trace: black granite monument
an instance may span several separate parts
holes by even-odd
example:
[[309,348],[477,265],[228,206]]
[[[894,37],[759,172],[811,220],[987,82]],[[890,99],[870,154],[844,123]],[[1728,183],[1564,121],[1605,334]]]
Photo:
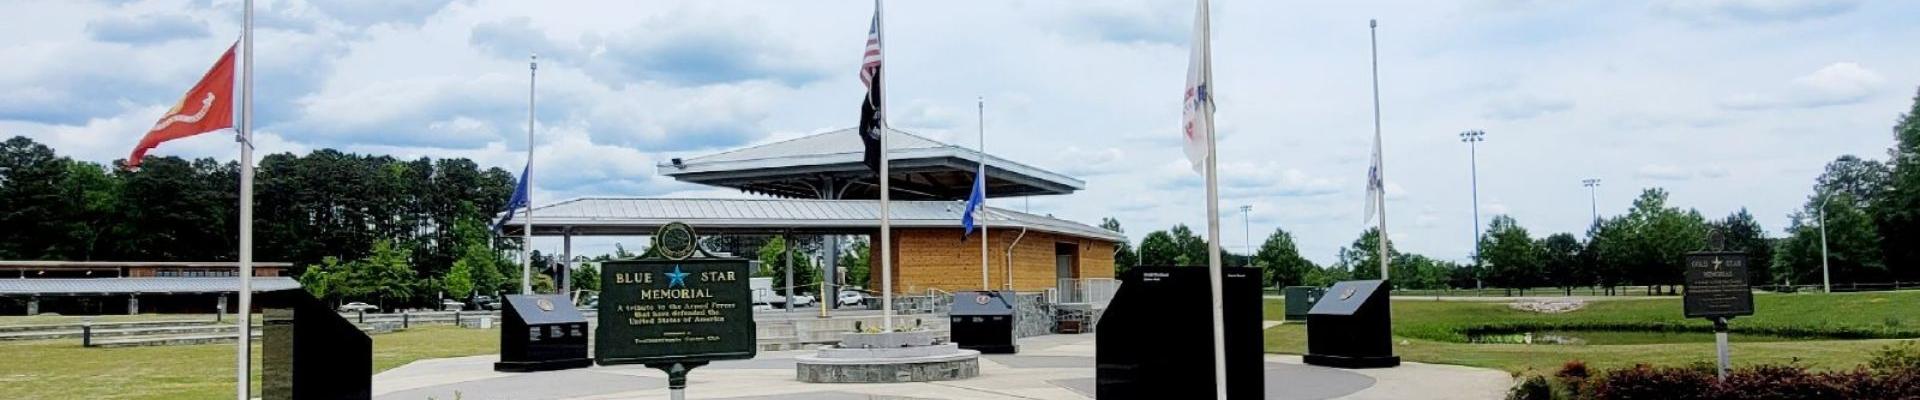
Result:
[[1343,368],[1377,368],[1398,366],[1401,360],[1393,354],[1389,301],[1389,284],[1381,280],[1340,281],[1327,290],[1309,312],[1307,317],[1308,351],[1303,360],[1306,364]]
[[[1207,399],[1215,394],[1211,291],[1207,267],[1134,267],[1122,275],[1123,283],[1096,324],[1101,339],[1096,342],[1096,397],[1103,399]],[[1225,268],[1223,275],[1223,307],[1228,397],[1232,399],[1256,399],[1264,397],[1264,375],[1260,270],[1249,268]]]
[[951,340],[961,348],[974,350],[989,354],[1012,354],[1018,351],[1014,329],[1016,315],[1014,307],[1011,303],[1011,293],[991,291],[955,292],[950,313]]
[[530,372],[587,367],[592,365],[592,359],[588,358],[588,329],[586,320],[571,304],[564,295],[507,295],[502,313],[500,361],[494,364],[494,370],[505,372]]
[[261,354],[262,363],[261,384],[261,399],[272,400],[331,399],[367,399],[371,397],[372,356],[371,339],[357,327],[303,289],[291,289],[257,293],[255,298],[263,311]]

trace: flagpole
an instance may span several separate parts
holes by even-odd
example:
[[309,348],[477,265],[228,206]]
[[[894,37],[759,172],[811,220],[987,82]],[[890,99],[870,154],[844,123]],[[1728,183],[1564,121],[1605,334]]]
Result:
[[979,142],[978,149],[979,153],[978,178],[981,183],[980,191],[981,199],[977,212],[980,216],[976,222],[980,225],[981,233],[981,263],[982,291],[990,290],[988,243],[989,238],[985,212],[987,208],[985,189],[986,153],[984,149],[984,102],[983,98],[977,98],[977,109],[979,136]]
[[1377,250],[1379,254],[1381,275],[1381,281],[1389,281],[1390,263],[1389,239],[1387,232],[1387,217],[1384,180],[1384,160],[1381,127],[1378,74],[1377,41],[1377,20],[1369,19],[1372,62],[1373,99],[1374,105],[1374,122],[1376,133],[1375,142],[1376,165],[1378,177],[1380,184],[1379,192],[1372,201],[1376,201],[1379,213]]
[[[883,70],[874,77],[876,85],[880,85],[881,90],[875,91],[881,97],[877,100],[879,117],[880,168],[879,173],[880,197],[880,229],[882,268],[882,281],[883,329],[887,332],[893,332],[892,281],[892,253],[890,221],[890,173],[889,169],[890,159],[888,143],[889,134],[885,114],[884,88],[885,74]],[[881,0],[875,0],[876,23],[880,44],[881,59],[885,59],[883,4]]]
[[527,166],[523,173],[522,179],[527,182],[527,191],[525,195],[527,211],[523,220],[523,246],[521,250],[522,270],[521,295],[532,294],[531,279],[531,240],[533,203],[531,197],[531,166],[534,160],[535,104],[535,93],[537,73],[537,54],[530,54],[529,92],[527,160]]
[[240,134],[239,218],[241,222],[239,228],[238,270],[239,286],[238,300],[239,306],[236,346],[237,350],[236,399],[250,400],[251,344],[251,333],[252,279],[253,273],[252,256],[253,180],[254,176],[252,134],[253,72],[252,66],[253,54],[253,0],[245,0],[244,5],[243,20],[242,97],[240,117]]
[[1206,118],[1207,140],[1207,152],[1205,169],[1208,230],[1208,264],[1211,295],[1211,310],[1213,326],[1213,353],[1216,399],[1227,399],[1227,381],[1223,302],[1223,273],[1220,255],[1220,233],[1217,166],[1217,140],[1214,133],[1213,114],[1216,96],[1212,89],[1211,71],[1210,8],[1206,0],[1200,0],[1201,13],[1206,16],[1201,33],[1204,59],[1202,71],[1203,81],[1208,88],[1204,97],[1202,118]]

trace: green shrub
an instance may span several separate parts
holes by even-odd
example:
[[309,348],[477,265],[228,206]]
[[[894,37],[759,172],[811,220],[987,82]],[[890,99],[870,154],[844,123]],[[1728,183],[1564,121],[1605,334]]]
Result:
[[1592,384],[1592,398],[1601,400],[1618,399],[1661,399],[1684,400],[1707,399],[1709,390],[1715,377],[1710,374],[1702,374],[1695,370],[1686,368],[1655,368],[1645,364],[1640,364],[1633,367],[1609,372]]
[[1524,373],[1524,377],[1520,378],[1515,386],[1510,389],[1506,397],[1507,400],[1555,400],[1554,391],[1546,377],[1531,373]]
[[1704,369],[1697,366],[1657,368],[1642,364],[1635,367],[1607,372],[1593,381],[1588,398],[1599,400],[1654,399],[1698,400],[1743,399],[1920,399],[1920,371],[1912,370],[1890,373],[1859,368],[1852,371],[1811,373],[1796,365],[1762,365],[1736,369],[1722,382],[1710,368]]
[[1911,374],[1920,373],[1920,347],[1915,340],[1908,340],[1886,346],[1876,352],[1869,361],[1868,365],[1872,370],[1883,373],[1904,373]]
[[1555,375],[1559,380],[1561,385],[1565,390],[1566,398],[1577,398],[1582,397],[1588,386],[1591,374],[1585,362],[1580,360],[1568,360]]

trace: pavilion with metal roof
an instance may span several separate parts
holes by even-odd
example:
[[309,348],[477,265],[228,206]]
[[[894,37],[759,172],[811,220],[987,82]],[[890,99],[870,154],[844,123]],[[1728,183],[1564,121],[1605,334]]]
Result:
[[[532,222],[535,236],[649,236],[666,223],[679,221],[693,226],[702,234],[817,234],[866,235],[878,230],[878,200],[746,199],[687,199],[620,197],[588,197],[535,207]],[[1124,236],[1106,229],[1070,221],[998,208],[990,208],[979,217],[996,229],[1021,229],[1122,242],[1126,240]],[[893,201],[890,208],[894,228],[950,228],[959,233],[965,203],[954,201]],[[512,222],[502,227],[504,236],[520,236],[526,216],[522,208]]]
[[[823,279],[835,285],[846,285],[838,269],[841,236],[872,236],[879,231],[878,176],[864,164],[865,145],[854,128],[847,128],[706,155],[674,159],[656,165],[658,173],[679,181],[734,189],[771,198],[747,199],[690,199],[618,197],[589,197],[533,206],[530,218],[526,207],[513,210],[513,221],[499,228],[503,237],[519,237],[530,223],[533,236],[561,236],[563,260],[572,260],[572,236],[651,236],[662,224],[685,222],[703,236],[817,236],[821,241]],[[1084,180],[902,131],[890,129],[891,219],[896,241],[907,235],[922,240],[895,262],[906,282],[953,289],[965,288],[952,280],[954,267],[980,270],[978,257],[943,259],[963,253],[946,251],[947,240],[924,240],[951,234],[953,246],[980,247],[979,235],[963,240],[961,222],[967,198],[979,169],[984,165],[987,196],[996,198],[1069,194],[1085,188]],[[1051,217],[991,207],[977,217],[993,230],[988,241],[998,255],[1005,289],[1032,290],[1060,287],[1054,279],[1111,279],[1112,249],[1127,240],[1123,235],[1098,227]],[[1016,247],[1029,258],[1015,260]],[[571,287],[563,275],[559,286]]]
[[[660,174],[680,181],[740,189],[748,192],[788,198],[837,199],[878,199],[877,175],[864,164],[864,145],[853,127],[692,158],[677,158],[656,165]],[[893,200],[950,200],[966,198],[981,159],[979,150],[944,143],[906,132],[889,128],[889,158]],[[985,158],[988,197],[1007,197],[1069,194],[1085,188],[1085,181],[988,154]]]

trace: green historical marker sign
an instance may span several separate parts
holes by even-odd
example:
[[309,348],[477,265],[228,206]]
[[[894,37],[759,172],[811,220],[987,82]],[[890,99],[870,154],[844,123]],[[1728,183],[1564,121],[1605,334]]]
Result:
[[595,357],[599,364],[637,364],[660,365],[679,363],[702,364],[708,361],[753,358],[757,349],[747,260],[741,259],[695,259],[611,261],[603,263]]
[[1748,272],[1745,253],[1737,252],[1697,252],[1686,255],[1684,313],[1687,318],[1717,318],[1753,315],[1754,309],[1751,289],[1748,279]]

